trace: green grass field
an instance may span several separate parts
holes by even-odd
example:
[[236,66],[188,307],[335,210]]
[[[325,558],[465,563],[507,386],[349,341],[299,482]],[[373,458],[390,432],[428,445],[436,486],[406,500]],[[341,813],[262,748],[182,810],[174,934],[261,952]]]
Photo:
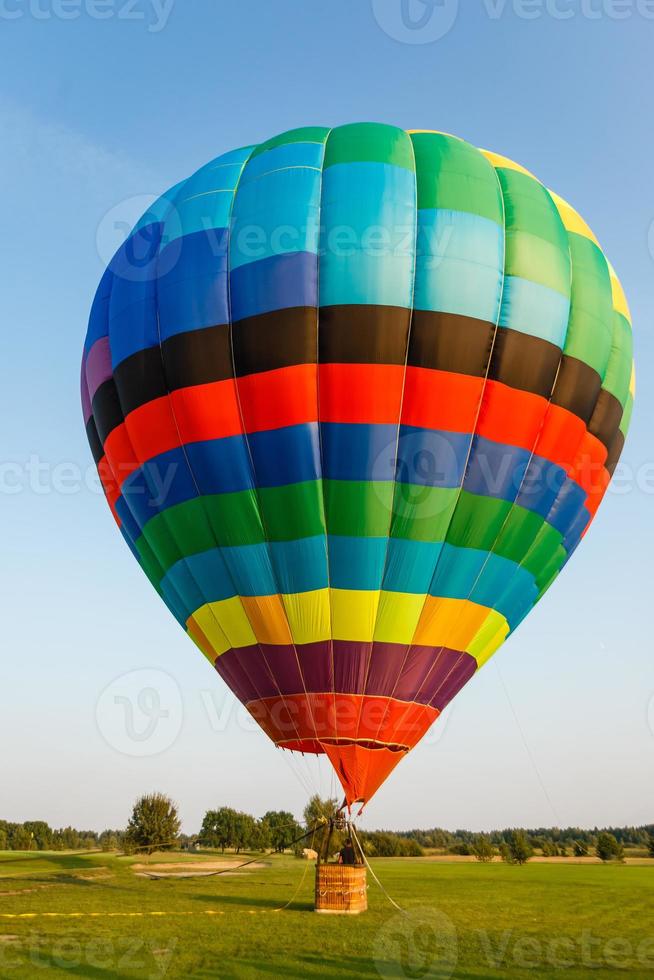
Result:
[[[388,891],[407,914],[398,913],[369,877],[369,911],[360,917],[320,916],[312,911],[313,866],[288,856],[265,856],[266,866],[233,876],[153,880],[136,876],[130,866],[141,859],[101,855],[0,853],[0,979],[54,976],[145,978],[333,978],[408,977],[417,980],[449,976],[470,978],[628,975],[646,977],[654,975],[654,867],[543,864],[509,867],[502,864],[443,863],[420,859],[378,859],[372,865]],[[288,910],[275,911],[292,897],[306,871],[302,887]],[[150,860],[189,860],[179,854]]]

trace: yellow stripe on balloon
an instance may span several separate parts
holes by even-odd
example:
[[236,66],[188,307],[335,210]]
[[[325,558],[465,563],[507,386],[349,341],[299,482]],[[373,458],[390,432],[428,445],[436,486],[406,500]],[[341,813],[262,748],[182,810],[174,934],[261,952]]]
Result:
[[512,169],[537,180],[537,178],[532,173],[522,166],[514,161],[506,157],[487,150],[481,149],[480,151],[496,169]]
[[589,239],[601,250],[599,242],[591,229],[585,221],[573,207],[561,197],[549,189],[549,193],[556,206],[562,221],[567,231],[573,233],[580,235]]
[[296,594],[283,594],[282,598],[293,641],[296,644],[312,643],[331,639],[331,621],[329,588]]
[[381,591],[377,620],[374,633],[374,641],[404,644],[410,644],[418,624],[425,601],[425,595],[408,593]]
[[621,283],[611,263],[608,263],[612,292],[614,309],[623,315],[631,323],[631,316],[627,300]]
[[260,596],[242,596],[240,600],[253,632],[258,642],[266,644],[287,645],[292,643],[292,637],[281,596],[277,594]]
[[349,590],[331,589],[332,623],[332,635],[334,640],[350,640],[362,642],[372,642],[380,596],[380,592],[375,590]]
[[223,653],[231,647],[237,647],[253,645],[257,640],[243,606],[241,598],[237,596],[226,599],[207,603],[195,611],[191,617],[198,625],[218,654]]
[[223,636],[224,643],[227,645],[223,650],[216,650],[192,616],[190,616],[186,622],[187,632],[196,645],[204,655],[213,665],[218,655],[229,647],[227,639]]
[[502,615],[486,606],[468,600],[428,596],[413,641],[416,645],[439,646],[472,653],[472,648],[478,650],[480,641],[475,642],[487,620],[492,620],[495,632],[505,625],[508,634],[508,623]]
[[466,651],[475,658],[480,668],[496,651],[502,644],[509,632],[509,626],[505,618],[492,609],[490,614]]

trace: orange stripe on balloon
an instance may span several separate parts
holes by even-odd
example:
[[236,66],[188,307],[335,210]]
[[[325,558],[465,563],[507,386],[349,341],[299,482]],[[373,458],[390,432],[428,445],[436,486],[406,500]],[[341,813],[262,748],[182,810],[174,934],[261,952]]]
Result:
[[338,423],[397,424],[399,420],[404,376],[404,367],[400,365],[372,364],[330,364],[321,364],[319,369],[320,399],[320,422]]
[[245,376],[237,380],[239,398],[246,432],[254,432],[314,422],[318,419],[317,364],[302,364]]
[[402,424],[428,429],[467,433],[472,433],[483,388],[483,379],[458,373],[408,366],[402,408]]

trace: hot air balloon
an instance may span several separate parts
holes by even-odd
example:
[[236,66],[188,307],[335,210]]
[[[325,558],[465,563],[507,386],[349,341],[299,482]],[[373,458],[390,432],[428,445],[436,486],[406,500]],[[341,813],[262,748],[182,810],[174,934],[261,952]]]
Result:
[[573,208],[515,162],[447,134],[367,123],[298,129],[220,156],[160,197],[140,220],[104,273],[92,307],[82,363],[82,403],[88,436],[111,511],[130,549],[175,618],[277,746],[294,752],[326,754],[340,779],[347,803],[366,802],[456,695],[523,620],[570,559],[598,509],[624,444],[633,404],[632,335],[626,296],[591,230]]

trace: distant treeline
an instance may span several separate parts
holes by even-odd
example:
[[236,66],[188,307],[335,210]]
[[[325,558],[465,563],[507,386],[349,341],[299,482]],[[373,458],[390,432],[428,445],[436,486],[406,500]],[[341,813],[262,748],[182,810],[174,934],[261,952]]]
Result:
[[[550,854],[574,852],[577,845],[584,845],[589,849],[595,846],[598,836],[602,833],[611,833],[623,847],[649,848],[654,832],[654,824],[639,826],[611,827],[587,829],[577,827],[524,829],[524,828],[508,828],[492,831],[483,835],[495,848],[507,843],[518,829],[524,833],[533,847]],[[416,843],[422,848],[458,854],[472,854],[475,843],[481,836],[477,833],[460,829],[453,832],[438,827],[427,830],[418,829],[396,832],[398,836]]]
[[53,850],[57,851],[94,849],[103,846],[106,850],[117,849],[120,845],[124,836],[124,831],[115,831],[107,830],[100,833],[93,831],[78,830],[71,827],[53,829],[44,821],[27,821],[23,823],[16,823],[0,820],[0,850]]
[[[242,850],[283,850],[294,846],[294,842],[321,813],[305,809],[304,826],[287,811],[270,811],[259,819],[226,806],[206,813],[199,835],[178,834],[170,844],[189,848],[202,847]],[[439,827],[426,830],[418,829],[400,832],[387,830],[367,831],[359,830],[359,837],[367,854],[381,857],[402,856],[419,856],[429,850],[458,855],[478,855],[480,838],[499,851],[515,837],[517,827],[480,834],[460,829],[452,832]],[[53,829],[44,821],[31,821],[16,823],[0,820],[0,850],[86,850],[99,848],[107,851],[130,848],[130,839],[126,830],[84,831],[70,827]],[[652,850],[654,839],[654,825],[584,829],[580,827],[520,829],[530,847],[548,855],[587,854],[595,848],[600,834],[610,833],[622,847]],[[304,839],[295,848],[309,847],[311,841]]]

